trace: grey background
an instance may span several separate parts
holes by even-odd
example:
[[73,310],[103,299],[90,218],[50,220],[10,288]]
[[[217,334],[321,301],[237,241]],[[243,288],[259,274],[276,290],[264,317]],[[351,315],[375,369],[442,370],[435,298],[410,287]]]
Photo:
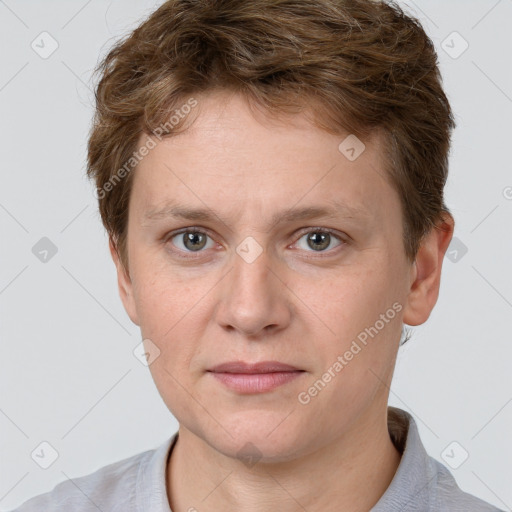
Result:
[[[118,297],[115,274],[90,184],[84,176],[85,148],[92,112],[91,71],[116,37],[124,34],[161,2],[124,0],[44,1],[0,1],[0,108],[1,172],[0,205],[1,239],[0,270],[1,346],[0,369],[0,510],[9,510],[34,495],[51,490],[60,481],[90,473],[104,465],[157,446],[177,430],[178,425],[161,400],[147,368],[132,353],[141,340],[137,326],[131,324]],[[512,258],[512,176],[510,158],[510,123],[512,111],[511,30],[512,0],[450,1],[399,2],[420,19],[438,49],[444,83],[458,123],[453,139],[446,199],[456,218],[456,241],[445,260],[439,302],[427,323],[414,329],[414,338],[400,351],[389,403],[410,411],[416,419],[427,451],[441,462],[460,462],[465,449],[470,455],[453,473],[460,487],[508,511],[512,506],[511,470],[512,384],[511,380]],[[42,263],[32,251],[43,236],[51,240],[58,252]],[[32,452],[50,454],[41,442],[47,441],[60,455],[47,470]],[[48,52],[52,43],[42,32],[47,31],[58,44],[56,52],[44,59],[30,46],[33,41]],[[454,30],[470,45],[462,54],[463,42]]]

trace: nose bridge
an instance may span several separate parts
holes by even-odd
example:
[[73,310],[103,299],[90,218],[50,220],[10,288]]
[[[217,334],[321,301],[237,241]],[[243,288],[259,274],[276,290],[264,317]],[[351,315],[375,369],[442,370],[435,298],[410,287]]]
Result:
[[266,299],[271,297],[271,291],[272,285],[269,278],[272,274],[270,269],[272,264],[266,252],[257,250],[250,242],[243,242],[237,248],[237,253],[233,259],[232,283],[231,281],[233,296],[237,295],[242,300],[247,297],[251,297],[255,298],[257,293],[259,299]]
[[225,327],[230,327],[245,333],[255,335],[261,331],[266,331],[268,327],[283,327],[289,320],[289,314],[284,286],[275,274],[277,269],[271,258],[255,240],[249,237],[239,244],[233,257],[233,270],[228,274],[222,299],[217,312],[218,316],[217,321]]

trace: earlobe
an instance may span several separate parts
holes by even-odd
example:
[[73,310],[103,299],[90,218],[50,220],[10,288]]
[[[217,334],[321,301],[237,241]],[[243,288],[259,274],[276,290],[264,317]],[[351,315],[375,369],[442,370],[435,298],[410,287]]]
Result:
[[429,317],[438,299],[442,265],[445,253],[452,238],[454,227],[454,218],[449,214],[445,214],[442,221],[424,237],[417,254],[411,273],[411,283],[406,305],[404,309],[403,322],[411,326],[423,324]]
[[119,293],[125,309],[132,322],[140,326],[133,293],[133,287],[132,282],[127,270],[122,263],[112,238],[109,238],[109,247],[112,258],[116,267],[118,287]]

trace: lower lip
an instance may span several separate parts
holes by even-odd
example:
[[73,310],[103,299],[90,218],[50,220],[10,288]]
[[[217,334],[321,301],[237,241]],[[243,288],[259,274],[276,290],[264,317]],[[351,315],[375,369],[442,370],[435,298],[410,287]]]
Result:
[[295,379],[303,373],[303,371],[291,371],[289,372],[277,372],[257,374],[215,373],[217,372],[211,372],[214,377],[229,388],[242,393],[261,393],[273,390],[278,387]]

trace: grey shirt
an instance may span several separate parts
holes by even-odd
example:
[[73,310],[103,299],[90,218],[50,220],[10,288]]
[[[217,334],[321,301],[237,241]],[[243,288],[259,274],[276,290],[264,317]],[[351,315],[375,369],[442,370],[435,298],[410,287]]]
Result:
[[[88,475],[61,482],[51,491],[28,500],[13,512],[99,512],[172,512],[168,502],[165,477],[168,458],[177,439],[178,432],[155,449],[144,452],[106,466]],[[427,454],[420,439],[416,423],[410,413],[394,407],[388,407],[388,426],[391,438],[402,456],[399,466],[392,481],[384,494],[370,512],[505,512],[461,490],[447,468]],[[199,503],[190,506],[202,509]]]

